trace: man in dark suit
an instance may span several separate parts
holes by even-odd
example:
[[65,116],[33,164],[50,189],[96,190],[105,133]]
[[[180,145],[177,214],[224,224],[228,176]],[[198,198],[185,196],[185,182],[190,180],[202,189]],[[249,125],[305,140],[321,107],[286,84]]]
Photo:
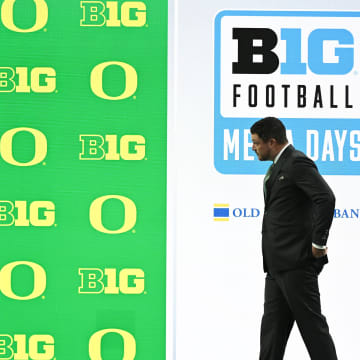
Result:
[[261,161],[273,161],[264,179],[264,189],[265,205],[262,230],[262,246],[264,270],[266,274],[264,312],[261,325],[261,337],[260,360],[283,360],[286,344],[295,321],[312,360],[337,360],[336,350],[325,318],[321,312],[320,297],[318,285],[318,276],[324,265],[328,262],[326,244],[334,212],[335,198],[331,189],[319,173],[313,161],[288,143],[285,126],[278,118],[268,117],[256,122],[251,128],[251,134],[254,150]]

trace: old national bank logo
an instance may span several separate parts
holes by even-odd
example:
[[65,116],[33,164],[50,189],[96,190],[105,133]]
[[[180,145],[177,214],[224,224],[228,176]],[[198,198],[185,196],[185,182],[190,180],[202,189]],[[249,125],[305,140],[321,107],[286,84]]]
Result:
[[[258,218],[262,213],[259,208],[239,207],[231,207],[229,203],[215,203],[213,206],[213,220],[217,222],[227,222],[233,219],[237,219]],[[360,208],[335,208],[333,216],[334,220],[345,220],[349,219],[354,220],[360,220]]]
[[231,207],[229,203],[215,203],[213,206],[213,220],[219,222],[228,221],[232,218],[256,218],[260,216],[260,211],[258,208],[236,207],[235,208]]
[[268,165],[258,161],[251,148],[250,126],[257,120],[266,116],[276,116],[284,122],[288,130],[289,140],[316,162],[322,173],[326,175],[360,175],[360,102],[356,96],[360,91],[360,12],[284,11],[223,11],[218,14],[215,20],[215,62],[214,163],[217,170],[225,174],[264,174]]

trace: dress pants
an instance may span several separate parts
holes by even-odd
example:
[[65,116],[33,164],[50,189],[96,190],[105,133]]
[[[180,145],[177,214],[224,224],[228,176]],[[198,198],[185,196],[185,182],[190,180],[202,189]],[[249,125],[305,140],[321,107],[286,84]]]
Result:
[[318,285],[318,276],[324,266],[314,258],[313,262],[301,268],[277,273],[268,273],[266,278],[265,287],[265,294],[264,313],[261,325],[261,335],[260,360],[282,360],[284,355],[286,344],[295,320],[311,359],[312,360],[337,360],[336,350],[332,339],[330,335],[326,319],[321,313],[320,296]]

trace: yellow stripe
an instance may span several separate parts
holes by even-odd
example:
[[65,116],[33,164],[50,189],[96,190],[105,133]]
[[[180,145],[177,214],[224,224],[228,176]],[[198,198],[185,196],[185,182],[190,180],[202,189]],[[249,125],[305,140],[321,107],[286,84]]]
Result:
[[229,221],[229,218],[214,218],[214,221]]
[[229,204],[214,204],[214,207],[229,207]]

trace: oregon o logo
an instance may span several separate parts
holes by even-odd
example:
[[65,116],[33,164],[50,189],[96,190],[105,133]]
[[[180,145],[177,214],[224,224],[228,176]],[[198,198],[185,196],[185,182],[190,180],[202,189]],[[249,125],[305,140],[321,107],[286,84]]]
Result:
[[[6,131],[2,136],[0,140],[0,152],[4,160],[8,163],[12,165],[19,166],[32,166],[38,164],[45,159],[47,152],[47,140],[44,134],[38,130],[30,128],[20,127],[22,128],[16,128]],[[13,156],[13,139],[14,135],[22,131],[29,132],[34,136],[35,144],[35,152],[34,156],[32,160],[24,163],[21,163],[15,160]]]
[[136,353],[136,342],[134,337],[129,333],[123,330],[117,329],[106,329],[97,332],[91,336],[89,343],[89,355],[91,360],[102,360],[101,353],[101,343],[102,339],[106,334],[111,333],[115,333],[120,335],[123,339],[124,349],[123,354],[123,358],[120,360],[134,360]]
[[[9,298],[17,300],[29,300],[34,299],[42,295],[46,288],[46,274],[44,269],[39,265],[35,263],[26,261],[18,261],[7,264],[0,271],[0,290],[3,294]],[[25,265],[29,267],[33,270],[34,276],[34,287],[32,293],[26,296],[19,296],[14,293],[12,289],[12,272],[18,265]]]
[[[110,234],[119,234],[124,233],[130,230],[135,226],[136,222],[137,212],[135,203],[131,200],[123,196],[115,195],[107,195],[99,198],[93,201],[90,207],[90,222],[93,227],[100,232]],[[104,227],[102,223],[102,207],[105,201],[110,199],[116,199],[122,202],[124,207],[124,222],[122,226],[116,230],[109,230]]]
[[[137,88],[138,79],[136,70],[130,65],[122,62],[112,61],[108,62],[105,62],[98,65],[92,70],[91,75],[90,81],[92,90],[95,95],[103,99],[110,100],[122,100],[131,97],[135,92]],[[103,73],[106,68],[113,65],[118,66],[124,70],[125,74],[125,89],[121,95],[115,96],[110,96],[105,93],[103,89]]]
[[6,27],[10,30],[15,32],[26,33],[35,32],[42,29],[47,23],[48,17],[48,8],[47,3],[43,0],[33,0],[36,6],[36,19],[35,23],[31,28],[27,29],[21,29],[16,26],[14,22],[14,5],[16,0],[4,0],[1,9],[1,18],[4,25]]

